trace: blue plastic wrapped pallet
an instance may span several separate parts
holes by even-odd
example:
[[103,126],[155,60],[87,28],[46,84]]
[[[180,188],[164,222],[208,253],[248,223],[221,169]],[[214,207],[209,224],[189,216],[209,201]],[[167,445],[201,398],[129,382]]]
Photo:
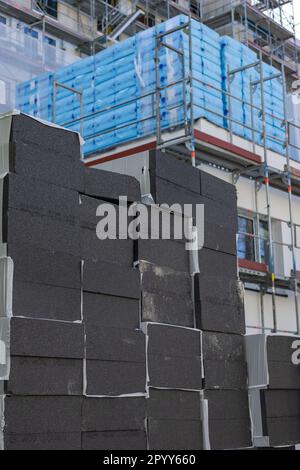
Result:
[[[228,81],[228,72],[258,63],[258,57],[256,53],[241,43],[229,37],[225,36],[220,39],[221,43],[221,59],[223,94],[224,116],[224,127],[228,129],[230,125],[229,116],[231,106],[232,124],[232,129],[233,133],[250,140],[254,139],[257,144],[263,145],[263,139],[262,135],[263,127],[262,115],[261,111],[262,107],[262,88],[260,82],[260,73],[259,66],[247,68],[231,75],[230,87]],[[264,106],[266,114],[266,131],[267,135],[266,142],[268,148],[280,153],[285,153],[284,104],[284,95],[282,81],[278,74],[278,70],[267,64],[263,64],[263,79],[272,78],[263,82],[263,90]],[[229,99],[227,94],[229,90],[232,97],[229,105]],[[251,109],[251,93],[252,91],[253,115]]]
[[[56,123],[77,131],[82,131],[85,142],[84,153],[88,155],[127,142],[155,134],[157,125],[156,112],[156,93],[159,86],[159,105],[161,126],[163,130],[172,130],[184,123],[184,101],[188,107],[187,118],[189,118],[190,96],[190,88],[188,80],[184,81],[182,77],[190,75],[189,58],[191,52],[193,84],[193,113],[196,120],[202,117],[221,127],[229,128],[228,116],[229,112],[227,70],[257,61],[257,55],[244,45],[228,37],[221,38],[217,33],[199,22],[192,20],[190,29],[192,48],[190,52],[189,29],[184,27],[189,21],[188,17],[181,15],[146,30],[91,57],[85,58],[54,73],[48,73],[17,86],[17,102],[20,109],[24,112],[43,119],[51,121],[55,119]],[[236,99],[231,99],[232,113],[235,121],[232,126],[233,132],[247,139],[252,139],[250,101],[250,83],[259,73],[254,69],[249,69],[235,75],[231,84],[231,92]],[[283,111],[283,95],[278,83],[266,83],[264,96],[268,112],[273,115]],[[278,151],[283,151],[276,138],[284,135],[280,120],[268,116],[268,146]],[[183,52],[184,66],[180,55],[169,48],[162,46],[158,48],[158,78],[156,74],[156,42],[158,34],[171,31],[160,40],[174,48]],[[257,143],[261,143],[262,115],[256,110],[254,113],[255,137]],[[260,91],[258,86],[254,94],[254,104],[260,108]],[[79,119],[81,115],[80,96],[68,88],[82,92],[82,123]],[[178,31],[170,32],[178,26],[183,26]],[[54,82],[58,85],[54,96]]]
[[[19,86],[17,91],[18,105],[22,111],[47,120],[53,120],[53,86],[55,82],[83,92],[83,136],[85,140],[85,151],[86,155],[132,140],[154,134],[156,130],[156,74],[155,51],[157,34],[168,31],[178,26],[187,24],[188,20],[186,16],[181,15],[134,36],[91,57],[81,60],[54,73],[45,74]],[[194,82],[194,115],[196,119],[204,117],[218,125],[223,126],[223,108],[221,88],[220,59],[220,46],[219,35],[197,21],[192,21],[191,27],[192,41],[192,58]],[[188,84],[184,89],[182,82],[172,86],[168,85],[183,78],[183,67],[180,55],[165,47],[160,47],[158,70],[160,93],[160,118],[163,129],[171,129],[184,123],[184,92],[188,106],[190,100]],[[81,123],[77,120],[80,116],[80,100],[78,94],[58,86],[56,90],[55,118],[57,123],[79,131]],[[189,35],[187,29],[182,29],[163,37],[164,42],[184,52],[184,64],[186,77],[189,73]]]

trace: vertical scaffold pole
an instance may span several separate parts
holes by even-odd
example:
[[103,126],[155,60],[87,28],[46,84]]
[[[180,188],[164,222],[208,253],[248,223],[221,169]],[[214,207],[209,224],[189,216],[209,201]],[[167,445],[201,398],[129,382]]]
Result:
[[264,76],[263,61],[262,52],[260,52],[260,77],[261,99],[262,124],[264,159],[264,177],[263,181],[265,186],[266,194],[267,214],[268,224],[269,246],[269,269],[271,277],[272,303],[273,327],[275,334],[278,330],[277,323],[276,300],[275,274],[274,269],[274,251],[272,231],[272,218],[271,214],[270,193],[270,183],[268,161],[267,138],[267,131],[266,124],[267,124],[265,107],[264,86]]

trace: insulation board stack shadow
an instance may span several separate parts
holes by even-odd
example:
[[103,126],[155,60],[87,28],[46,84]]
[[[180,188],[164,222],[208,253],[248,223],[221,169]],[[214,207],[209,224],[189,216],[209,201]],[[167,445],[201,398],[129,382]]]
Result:
[[254,442],[257,447],[286,447],[299,444],[300,440],[300,389],[299,342],[299,337],[293,336],[267,335],[262,334],[258,335],[250,335],[246,337],[246,345],[249,376],[249,389],[252,419],[254,428]]
[[5,307],[0,322],[9,319],[10,335],[8,339],[10,351],[10,370],[4,383],[4,428],[4,449],[81,449],[81,405],[83,385],[84,332],[81,320],[81,264],[79,252],[79,194],[83,189],[84,166],[80,161],[80,143],[78,134],[50,126],[24,115],[10,115],[1,120],[1,140],[3,156],[2,162],[1,197],[2,204],[1,267],[5,288],[2,292]]
[[[156,204],[180,205],[191,204],[193,220],[203,232],[204,238],[203,247],[199,249],[198,256],[199,271],[195,270],[196,262],[191,270],[193,283],[193,327],[202,331],[202,358],[204,369],[203,394],[205,406],[208,406],[208,430],[211,449],[243,448],[252,446],[251,429],[248,400],[246,360],[244,346],[245,321],[242,288],[237,275],[236,235],[238,230],[237,225],[237,198],[234,186],[206,172],[194,168],[183,158],[179,159],[167,152],[151,151],[149,155],[149,170],[151,194]],[[204,219],[199,219],[200,212],[196,205],[204,205]],[[166,251],[160,253],[157,259],[163,259]],[[168,322],[164,317],[163,322],[173,323],[168,316]],[[234,406],[227,405],[234,401]],[[178,263],[175,259],[174,269]],[[177,311],[175,306],[171,312]]]

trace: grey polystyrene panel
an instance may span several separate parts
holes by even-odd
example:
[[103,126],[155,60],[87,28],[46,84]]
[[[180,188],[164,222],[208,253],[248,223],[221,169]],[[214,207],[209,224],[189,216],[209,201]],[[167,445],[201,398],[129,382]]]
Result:
[[247,389],[247,370],[244,343],[244,337],[239,335],[226,334],[222,333],[202,332],[202,344],[205,384],[205,389]]
[[53,321],[13,317],[11,320],[11,354],[21,356],[64,358],[82,359],[84,355],[84,334],[83,325],[79,323]]
[[150,418],[148,421],[148,430],[149,450],[182,450],[186,449],[191,450],[199,450],[203,449],[203,437],[201,421],[199,420],[177,420],[173,419],[167,420],[159,420]]
[[37,215],[20,210],[10,209],[6,215],[6,229],[4,234],[5,238],[4,242],[9,244],[12,243],[17,246],[35,246],[42,249],[65,253],[78,256],[80,249],[80,232],[78,224],[69,223],[50,217],[41,215]]
[[45,357],[33,357],[11,356],[11,367],[9,380],[6,386],[6,393],[16,395],[22,395],[49,396],[53,395],[58,396],[81,396],[83,393],[83,361],[79,359],[49,358]]
[[123,431],[85,432],[82,433],[82,450],[97,450],[95,451],[103,450],[123,450],[127,451],[129,448],[131,451],[136,450],[147,450],[147,440],[145,431],[135,430],[127,430]]
[[81,320],[81,292],[79,288],[77,289],[33,283],[18,281],[13,282],[13,312],[14,316],[20,316],[30,318],[58,320],[72,322]]
[[195,329],[159,324],[148,323],[145,326],[147,333],[147,354],[148,382],[150,387],[189,390],[200,390],[202,387],[202,378],[203,376],[201,350],[201,332]]
[[80,145],[82,141],[79,133],[70,130],[49,122],[22,113],[13,115],[11,123],[10,136],[10,142],[20,142],[34,143],[40,146],[41,148],[50,149],[56,152],[68,153],[79,160],[80,156]]
[[6,196],[4,208],[6,212],[9,209],[16,209],[62,220],[65,224],[67,222],[78,223],[80,207],[79,204],[79,193],[71,189],[57,186],[54,184],[45,182],[31,176],[25,176],[18,174],[10,173],[5,176],[4,186]]
[[40,433],[81,432],[81,410],[82,400],[80,397],[68,396],[14,396],[5,396],[5,432],[20,434]]
[[141,395],[146,393],[146,364],[137,362],[106,361],[96,360],[90,360],[86,359],[86,389],[85,394],[88,396],[116,396],[114,397],[133,395]]
[[44,284],[69,288],[80,288],[81,284],[81,262],[78,256],[74,256],[66,253],[52,251],[30,246],[23,246],[10,244],[8,247],[8,255],[12,258],[14,266],[14,280],[24,282],[28,282]]
[[145,336],[143,332],[139,330],[133,330],[122,328],[110,328],[93,324],[87,324],[85,327],[86,349],[86,359],[96,359],[106,361],[113,361],[132,362],[145,363],[145,352],[146,348],[145,343]]
[[200,393],[198,392],[177,390],[165,390],[150,388],[149,391],[149,397],[146,401],[147,407],[147,416],[151,418],[165,420],[169,419],[184,420],[201,420],[200,397]]
[[96,229],[92,230],[87,228],[80,228],[79,236],[80,242],[80,253],[83,260],[94,260],[120,264],[131,268],[133,264],[134,252],[133,240],[129,239],[112,239],[108,238],[104,240],[99,239],[96,233]]
[[186,161],[185,158],[181,159],[167,152],[162,152],[159,150],[153,150],[149,152],[149,168],[151,177],[158,177],[178,185],[186,189],[194,192],[200,195],[200,173],[199,169],[192,166],[189,161]]
[[46,183],[50,183],[60,187],[72,189],[76,191],[84,191],[84,164],[79,160],[80,156],[80,149],[78,148],[74,154],[70,154],[66,145],[65,152],[45,148],[39,144],[19,141],[9,145],[10,170],[25,178],[30,177]]
[[82,416],[82,430],[86,432],[103,431],[140,430],[144,430],[144,423],[146,415],[146,401],[144,397],[112,398],[98,398],[86,397],[83,399]]
[[84,291],[110,295],[138,299],[140,298],[140,278],[138,270],[111,263],[86,260],[88,261],[84,261],[83,268],[82,286]]
[[5,450],[75,450],[81,450],[81,432],[59,432],[37,433],[32,433],[4,433],[4,444]]
[[139,300],[116,296],[99,294],[95,293],[83,292],[82,306],[83,310],[83,318],[86,326],[93,325],[110,328],[108,327],[135,329],[139,328],[140,321],[139,304]]
[[247,363],[248,367],[248,375],[249,387],[266,387],[269,383],[268,361],[267,357],[266,340],[266,335],[262,334],[258,335],[249,335],[245,336],[246,354]]
[[140,185],[138,180],[128,175],[91,168],[85,168],[85,182],[84,193],[87,195],[115,201],[119,201],[119,196],[126,196],[129,202],[140,201],[141,197],[140,189]]

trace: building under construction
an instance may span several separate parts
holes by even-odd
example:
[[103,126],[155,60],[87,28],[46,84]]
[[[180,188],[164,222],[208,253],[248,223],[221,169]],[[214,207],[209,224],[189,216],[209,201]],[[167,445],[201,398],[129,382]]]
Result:
[[[4,110],[15,105],[23,112],[80,133],[85,141],[81,158],[87,170],[84,185],[77,181],[73,188],[87,206],[82,208],[84,222],[80,229],[91,229],[88,213],[92,198],[117,201],[105,187],[105,172],[122,187],[120,174],[128,176],[129,197],[157,203],[199,201],[202,196],[211,210],[206,220],[206,244],[196,261],[180,258],[180,247],[163,250],[139,243],[129,250],[141,273],[141,285],[133,289],[129,281],[122,291],[124,277],[133,280],[134,275],[127,265],[117,289],[107,284],[104,291],[92,280],[98,278],[106,285],[102,270],[92,263],[70,287],[85,293],[137,301],[142,291],[142,318],[123,327],[147,336],[146,360],[141,352],[143,345],[129,353],[120,377],[131,377],[129,363],[137,362],[143,371],[128,384],[120,384],[112,373],[116,393],[97,379],[104,362],[122,362],[121,355],[94,351],[93,321],[79,314],[72,320],[85,322],[91,336],[85,336],[84,352],[73,351],[69,359],[84,360],[85,421],[76,427],[69,445],[77,448],[80,432],[84,435],[85,448],[102,448],[104,434],[112,428],[93,428],[91,403],[100,400],[102,405],[109,396],[146,397],[146,412],[136,404],[137,422],[147,418],[147,428],[130,428],[132,441],[122,428],[113,428],[114,435],[108,445],[118,446],[123,439],[135,448],[161,449],[174,448],[216,448],[283,447],[297,444],[300,433],[299,378],[288,362],[289,352],[300,335],[300,117],[298,113],[299,44],[296,38],[293,1],[131,1],[24,1],[0,1],[0,45],[1,49],[0,98]],[[177,333],[185,348],[190,341],[195,347],[183,354],[195,374],[182,380],[172,373],[164,380],[160,362],[152,363],[153,357],[171,357]],[[170,431],[175,421],[176,400],[189,401],[196,392],[200,394],[201,414],[201,431],[195,428],[195,415]],[[18,141],[41,145],[30,137],[30,125],[23,116],[28,135],[18,134],[18,117],[10,117],[5,144],[14,144],[14,159],[22,158]],[[14,401],[24,388],[10,378],[4,404],[13,423]],[[164,318],[158,296],[173,304],[179,302],[178,317]],[[183,306],[178,297],[185,298],[192,293],[182,289],[192,277],[193,316],[188,302]],[[11,357],[40,356],[40,350],[24,353],[18,343]],[[3,437],[4,447],[20,447],[20,441],[12,439],[12,432]],[[244,406],[249,386],[252,430],[249,434],[250,420]],[[232,279],[230,290],[218,270],[218,262]],[[239,407],[236,415],[224,412],[227,405],[235,399]],[[182,425],[186,430],[184,435],[196,437],[183,443],[176,441]],[[166,268],[163,287],[158,287],[158,265]],[[167,418],[162,412],[164,400],[174,405]],[[164,324],[172,325],[166,333],[166,350],[161,350]],[[19,252],[8,242],[8,256],[19,258]],[[293,411],[276,408],[278,403],[290,401]],[[246,360],[239,347],[245,332],[246,336]],[[100,170],[98,187],[94,182],[91,168]],[[11,328],[22,328],[21,319],[13,319]],[[143,387],[145,360],[147,365],[146,393]],[[109,277],[120,276],[105,264]],[[224,377],[216,365],[219,360],[226,371]],[[135,187],[132,177],[140,183],[140,197]],[[221,307],[225,322],[217,320]],[[195,352],[200,341],[201,360]],[[89,260],[88,248],[80,257]],[[73,141],[74,154],[78,155],[78,145]],[[237,196],[237,215],[234,207],[235,189]],[[54,282],[45,274],[45,284]],[[249,376],[243,369],[247,359]],[[173,326],[186,331],[174,333]],[[131,255],[123,261],[132,264]],[[203,371],[196,367],[203,360]],[[75,395],[82,395],[79,384]],[[183,397],[174,398],[180,389]],[[10,161],[12,154],[2,153]],[[107,257],[115,255],[108,248]],[[14,57],[21,57],[17,66]],[[215,351],[218,342],[220,357]]]

